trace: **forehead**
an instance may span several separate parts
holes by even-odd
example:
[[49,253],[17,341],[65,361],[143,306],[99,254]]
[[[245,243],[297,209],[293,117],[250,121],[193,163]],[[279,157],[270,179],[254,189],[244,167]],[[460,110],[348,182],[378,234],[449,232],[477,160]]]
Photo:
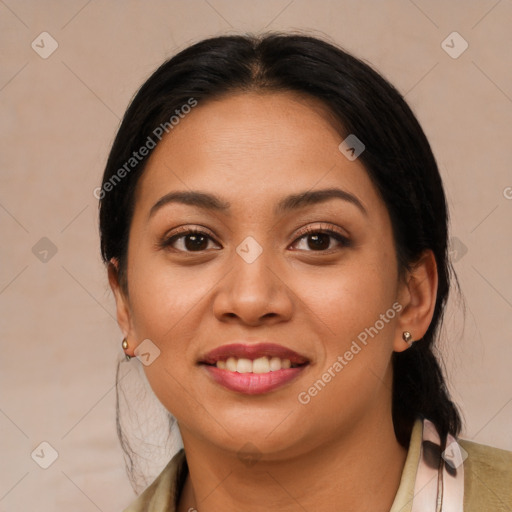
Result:
[[228,94],[221,98],[200,103],[179,121],[155,148],[137,187],[137,202],[147,210],[160,197],[171,190],[207,189],[236,205],[237,199],[246,207],[248,199],[255,202],[269,200],[277,201],[282,194],[319,188],[340,187],[357,194],[363,204],[378,200],[377,194],[360,160],[350,161],[337,149],[343,138],[341,126],[321,101],[290,92],[258,93]]
[[210,160],[221,161],[223,155],[246,157],[252,154],[258,154],[263,159],[267,153],[276,156],[273,152],[278,146],[282,151],[288,150],[300,157],[306,145],[309,153],[317,141],[324,140],[328,133],[330,141],[335,143],[340,137],[339,129],[333,116],[321,101],[291,92],[269,92],[261,93],[251,92],[249,93],[236,93],[201,102],[174,127],[155,150],[152,159],[157,158],[162,153],[181,149],[185,146],[199,150],[189,155],[196,160],[201,157],[206,157]]

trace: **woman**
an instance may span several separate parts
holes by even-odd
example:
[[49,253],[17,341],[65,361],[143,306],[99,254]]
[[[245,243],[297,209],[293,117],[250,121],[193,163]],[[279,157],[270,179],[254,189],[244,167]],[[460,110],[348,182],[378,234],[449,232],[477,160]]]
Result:
[[433,352],[449,289],[451,267],[447,258],[447,210],[441,179],[426,136],[400,94],[370,67],[331,44],[308,36],[272,34],[260,37],[226,36],[198,42],[163,64],[142,86],[126,113],[111,150],[99,195],[101,246],[116,304],[126,357],[138,357],[154,393],[177,422],[184,445],[158,477],[126,511],[240,511],[296,510],[405,511],[441,510],[511,510],[512,453],[456,439],[461,430],[461,418],[446,389],[443,374]]

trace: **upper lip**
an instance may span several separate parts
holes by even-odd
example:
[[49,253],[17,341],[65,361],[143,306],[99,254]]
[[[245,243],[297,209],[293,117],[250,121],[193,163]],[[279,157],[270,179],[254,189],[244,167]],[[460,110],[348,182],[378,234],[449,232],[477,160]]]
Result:
[[253,343],[249,344],[239,343],[232,343],[223,345],[214,349],[207,353],[199,359],[199,363],[203,363],[213,365],[220,360],[226,360],[230,357],[241,358],[245,358],[253,360],[260,357],[278,357],[282,359],[289,359],[292,364],[304,364],[310,362],[307,358],[290,349],[280,345],[272,343]]

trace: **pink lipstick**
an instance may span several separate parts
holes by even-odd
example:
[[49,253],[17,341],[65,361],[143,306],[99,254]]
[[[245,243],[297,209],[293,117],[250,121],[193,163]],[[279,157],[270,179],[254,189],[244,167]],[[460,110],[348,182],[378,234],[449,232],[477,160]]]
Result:
[[307,358],[288,348],[272,343],[244,344],[240,343],[233,343],[216,348],[201,357],[198,362],[208,373],[213,380],[226,388],[236,392],[252,395],[266,393],[278,388],[298,377],[309,363]]

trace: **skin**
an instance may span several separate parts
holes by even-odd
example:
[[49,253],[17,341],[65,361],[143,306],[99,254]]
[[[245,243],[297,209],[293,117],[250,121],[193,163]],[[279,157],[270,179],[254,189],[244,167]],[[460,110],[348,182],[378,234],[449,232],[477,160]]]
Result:
[[[202,512],[219,511],[318,510],[389,511],[398,488],[407,452],[395,438],[391,414],[392,352],[409,349],[401,334],[408,329],[416,341],[425,334],[433,315],[437,285],[435,261],[431,251],[426,251],[413,270],[400,277],[388,211],[359,159],[351,162],[337,149],[343,138],[319,101],[290,93],[236,93],[197,105],[156,147],[139,182],[129,239],[127,271],[128,295],[120,287],[115,259],[109,267],[109,279],[116,298],[118,322],[129,343],[128,354],[133,355],[138,344],[149,338],[162,352],[144,371],[157,397],[178,421],[190,471],[177,509],[182,512],[194,507]],[[213,348],[242,339],[250,343],[266,340],[286,346],[307,357],[311,362],[298,378],[269,393],[250,396],[230,391],[213,381],[196,360]],[[298,403],[298,394],[308,390],[366,328],[372,326],[397,300],[403,309],[307,404]],[[350,202],[335,198],[275,216],[273,208],[286,195],[335,187],[357,196],[366,213]],[[150,210],[168,192],[189,190],[208,192],[232,204],[228,212],[211,211],[191,205],[168,203],[150,216]],[[199,252],[182,237],[166,248],[158,244],[181,226],[203,230],[208,236]],[[249,235],[263,248],[260,256],[250,264],[238,255],[236,247]],[[307,226],[314,234],[330,228],[351,240],[348,246],[324,235],[320,250],[302,229]],[[260,457],[254,464],[243,463],[237,452],[249,441]]]

